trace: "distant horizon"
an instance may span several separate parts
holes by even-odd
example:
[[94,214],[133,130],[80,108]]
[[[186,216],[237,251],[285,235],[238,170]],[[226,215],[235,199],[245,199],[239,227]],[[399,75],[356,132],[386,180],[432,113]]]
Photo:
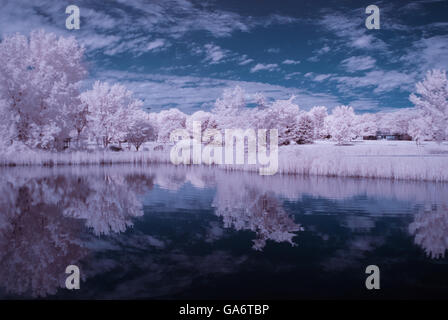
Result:
[[[331,109],[338,105],[351,105],[357,113],[390,111],[413,107],[408,98],[416,83],[424,78],[426,71],[435,68],[448,68],[448,23],[444,14],[448,8],[448,2],[434,0],[389,2],[379,1],[314,1],[308,4],[295,1],[283,1],[281,6],[273,1],[219,1],[174,0],[170,1],[107,1],[107,6],[87,1],[55,1],[5,1],[0,14],[0,37],[18,32],[28,36],[31,30],[39,29],[65,36],[74,36],[86,49],[86,60],[90,70],[86,88],[95,80],[123,84],[143,101],[143,110],[153,112],[175,107],[188,114],[201,110],[208,111],[225,88],[240,85],[250,96],[260,91],[269,99],[286,99],[296,94],[295,102],[305,111],[313,106],[324,105]],[[373,3],[380,8],[381,28],[370,30],[365,27],[365,8]],[[65,9],[70,3],[80,7],[80,30],[66,30],[65,23],[67,16]]]

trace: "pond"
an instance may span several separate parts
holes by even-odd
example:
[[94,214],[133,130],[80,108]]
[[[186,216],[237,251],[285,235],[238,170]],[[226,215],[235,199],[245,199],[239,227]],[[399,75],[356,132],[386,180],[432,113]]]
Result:
[[[40,298],[57,299],[310,299],[446,298],[448,293],[448,184],[439,183],[309,176],[261,176],[257,174],[211,168],[156,165],[151,167],[135,166],[14,167],[1,169],[0,226],[0,299]],[[81,282],[79,291],[65,288],[66,268],[69,264],[79,266]],[[366,268],[369,264],[380,267],[380,290],[366,290]]]

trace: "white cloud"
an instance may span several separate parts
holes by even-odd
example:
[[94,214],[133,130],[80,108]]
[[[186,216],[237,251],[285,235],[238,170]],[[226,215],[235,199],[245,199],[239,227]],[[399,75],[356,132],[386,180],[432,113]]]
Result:
[[287,59],[283,61],[282,64],[293,65],[300,64],[300,61],[299,60],[295,60]]
[[79,0],[75,2],[81,9],[81,28],[75,32],[70,32],[65,29],[65,8],[68,4],[64,1],[41,0],[41,1],[16,0],[3,2],[0,13],[0,35],[19,33],[28,34],[31,30],[41,28],[62,35],[71,35],[76,37],[81,43],[86,45],[88,52],[99,50],[109,55],[119,54],[126,51],[137,56],[149,51],[162,48],[159,38],[166,39],[164,45],[168,44],[171,38],[180,39],[189,32],[204,31],[216,38],[229,36],[236,31],[247,32],[257,27],[267,26],[275,24],[284,24],[295,23],[298,19],[275,15],[257,17],[245,16],[235,12],[223,10],[212,4],[205,6],[197,6],[190,0],[151,1],[131,0],[116,0],[120,5],[98,6],[87,0]]
[[248,58],[246,58],[244,59],[237,64],[241,65],[246,65],[254,61],[255,60]]
[[314,62],[318,62],[319,61],[319,57],[318,56],[315,56],[308,58],[307,61]]
[[374,37],[371,35],[363,35],[353,40],[352,44],[354,47],[361,48],[369,48],[371,43],[375,42],[374,41]]
[[[262,92],[266,97],[274,99],[287,99],[293,94],[297,97],[295,101],[299,104],[301,108],[308,109],[315,105],[324,105],[331,107],[341,104],[337,97],[324,93],[316,93],[301,89],[291,88],[258,82],[228,80],[205,77],[181,76],[172,76],[153,74],[134,73],[122,71],[109,70],[100,72],[95,75],[96,79],[113,83],[118,82],[124,85],[135,93],[136,97],[144,100],[144,108],[151,108],[151,111],[159,111],[171,107],[176,107],[187,113],[192,113],[200,109],[210,109],[217,98],[221,96],[222,92],[225,88],[232,87],[238,85],[245,89],[249,97],[258,92]],[[93,80],[85,84],[86,87],[90,85]]]
[[423,38],[413,43],[407,54],[403,56],[401,60],[417,68],[421,73],[425,72],[430,69],[437,68],[441,68],[446,69],[448,65],[448,35],[440,35],[427,38]]
[[313,80],[319,82],[321,82],[331,77],[333,75],[331,74],[320,74],[316,76],[315,76]]
[[268,53],[279,53],[280,51],[280,49],[278,48],[270,48],[266,50]]
[[375,111],[375,112],[382,108],[380,106],[377,100],[366,98],[360,98],[350,102],[349,105],[353,107],[356,111],[371,111],[371,112]]
[[259,71],[274,71],[278,69],[278,64],[263,64],[259,63],[252,67],[250,71],[252,73]]
[[373,58],[369,56],[353,56],[342,61],[341,64],[348,72],[352,73],[357,71],[361,71],[371,69],[375,66],[376,60]]
[[227,55],[228,50],[225,50],[218,46],[213,44],[206,44],[204,47],[206,56],[204,60],[212,64],[216,64],[222,62],[224,61],[222,61]]
[[393,70],[390,71],[380,70],[371,71],[362,76],[345,77],[333,77],[332,80],[337,81],[339,90],[350,93],[352,89],[357,88],[374,87],[373,93],[383,93],[398,89],[404,91],[408,91],[412,90],[415,80],[415,73],[404,73]]
[[367,33],[368,29],[364,26],[365,20],[365,15],[359,8],[348,12],[344,14],[340,13],[335,13],[325,14],[322,18],[318,20],[318,24],[319,24],[328,30],[334,33],[337,37],[341,38],[343,43],[353,48],[386,51],[387,47],[386,43],[370,34]]
[[285,79],[288,80],[289,80],[301,74],[301,72],[293,72],[291,73],[287,73],[289,74],[285,75]]
[[316,52],[319,55],[321,55],[326,53],[330,51],[330,47],[327,45],[324,46]]
[[186,33],[194,31],[206,31],[215,37],[227,37],[236,31],[240,31],[247,32],[257,24],[261,24],[261,21],[252,21],[236,13],[215,8],[210,9],[206,7],[195,6],[191,1],[185,0],[180,0],[143,2],[139,0],[119,0],[121,4],[127,7],[132,8],[134,12],[140,12],[139,18],[134,20],[134,24],[139,25],[141,29],[146,28],[154,32],[168,35],[178,39],[185,35]]
[[333,76],[333,74],[320,74],[316,75],[312,72],[309,72],[304,75],[304,76],[308,78],[312,78],[312,81],[321,82]]
[[150,42],[147,46],[147,50],[151,51],[154,50],[158,49],[165,46],[166,43],[164,39],[157,39],[155,40]]
[[324,45],[322,48],[313,51],[314,55],[306,60],[312,62],[316,62],[320,60],[320,56],[324,54],[329,52],[330,51],[330,47],[328,45]]
[[[124,41],[116,36],[111,36],[114,42],[114,45],[106,45],[103,51],[104,54],[112,56],[119,54],[126,53],[130,53],[135,56],[139,56],[144,53],[149,52],[157,52],[167,48],[169,45],[166,40],[158,38],[151,41],[149,38],[142,37],[131,40],[126,40]],[[101,45],[103,41],[107,41],[108,37],[101,37],[103,36],[94,37],[92,42],[92,37],[90,36],[80,41],[85,45],[88,45],[91,50],[93,46],[98,46],[98,48],[102,48]],[[86,43],[86,41],[91,41],[90,43]]]

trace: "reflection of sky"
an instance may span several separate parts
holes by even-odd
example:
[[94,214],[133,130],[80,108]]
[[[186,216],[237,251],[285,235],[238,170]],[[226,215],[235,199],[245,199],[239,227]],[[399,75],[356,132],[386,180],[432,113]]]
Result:
[[[215,193],[215,190],[210,188],[203,188],[201,189],[193,187],[190,183],[182,186],[177,190],[169,192],[167,189],[162,188],[157,185],[150,193],[146,194],[143,200],[143,204],[150,207],[157,207],[158,210],[161,210],[163,206],[170,210],[177,208],[185,210],[198,210],[209,209]],[[180,193],[183,196],[179,196]]]
[[[429,262],[432,257],[445,264],[448,212],[443,195],[446,185],[430,183],[398,182],[379,180],[279,176],[263,177],[249,173],[165,166],[146,168],[117,167],[58,168],[37,170],[23,168],[2,170],[0,232],[0,274],[5,278],[0,282],[10,294],[26,294],[27,290],[40,288],[34,294],[44,296],[54,294],[64,274],[57,274],[69,263],[79,264],[84,275],[83,290],[76,293],[59,290],[57,294],[67,298],[82,297],[201,297],[211,289],[217,297],[232,297],[232,290],[239,289],[237,295],[250,297],[251,292],[266,292],[256,290],[256,283],[263,283],[265,277],[276,280],[269,287],[280,296],[297,295],[305,297],[307,293],[299,284],[317,276],[315,296],[320,296],[326,289],[329,295],[338,295],[330,288],[334,283],[330,275],[345,279],[354,294],[355,273],[368,264],[387,264],[392,271],[411,265],[417,266],[397,276],[389,285],[397,288],[393,295],[400,295],[399,282],[409,277],[415,287],[419,285],[419,276],[431,273],[441,276],[444,272]],[[33,279],[47,286],[30,287],[30,277],[45,275]],[[34,247],[20,245],[25,241],[34,241]],[[212,286],[222,286],[222,291],[214,292]],[[284,289],[293,284],[295,289]]]

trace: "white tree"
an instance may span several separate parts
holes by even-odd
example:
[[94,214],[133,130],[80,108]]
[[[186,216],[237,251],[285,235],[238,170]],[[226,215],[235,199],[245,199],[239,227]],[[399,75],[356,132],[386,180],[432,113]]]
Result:
[[163,143],[169,142],[171,132],[178,129],[186,129],[186,123],[187,115],[176,108],[172,108],[168,110],[163,110],[157,114],[157,123],[158,141]]
[[432,119],[430,117],[426,116],[427,117],[424,116],[417,118],[410,121],[409,126],[408,133],[416,143],[418,145],[419,145],[421,141],[428,140],[432,139],[432,135],[431,124]]
[[5,140],[10,146],[15,140],[30,147],[45,149],[62,149],[64,145],[64,140],[70,138],[71,131],[75,128],[73,116],[79,105],[79,82],[84,78],[86,71],[82,63],[82,59],[84,50],[73,37],[66,38],[42,31],[33,31],[28,38],[18,34],[4,38],[0,44],[0,96],[2,117],[8,118],[8,123],[2,125],[0,131],[6,134]]
[[293,96],[287,100],[277,100],[268,108],[258,110],[261,114],[257,117],[258,125],[259,127],[267,129],[278,129],[279,139],[279,145],[289,145],[293,140],[297,131],[297,118],[300,113],[299,106],[293,103],[295,96]]
[[378,127],[376,123],[376,118],[374,114],[370,114],[366,113],[355,117],[355,133],[357,137],[371,136],[375,135],[378,129]]
[[315,132],[314,127],[314,122],[311,116],[310,116],[306,113],[304,112],[297,116],[297,123],[292,134],[292,139],[295,143],[300,144],[304,144],[311,143],[313,140]]
[[223,115],[224,114],[233,114],[240,109],[246,107],[245,92],[240,86],[236,86],[233,88],[228,88],[224,90],[222,97],[217,99],[215,103],[214,110],[215,113]]
[[448,82],[445,70],[433,69],[435,70],[428,71],[424,80],[416,84],[416,94],[411,94],[410,99],[418,109],[422,111],[423,116],[431,118],[431,126],[433,133],[434,139],[439,142],[446,138],[448,134]]
[[313,121],[314,134],[313,137],[315,139],[321,139],[325,137],[326,136],[325,131],[325,119],[328,115],[327,108],[324,106],[314,106],[309,112],[309,114]]
[[392,133],[396,131],[397,131],[396,120],[396,114],[398,111],[394,112],[380,112],[375,115],[376,119],[376,122],[378,130],[379,131],[383,133]]
[[377,130],[386,133],[403,135],[408,133],[409,129],[409,125],[412,120],[422,116],[421,112],[414,108],[404,108],[393,112],[388,112],[384,113],[380,112],[375,115]]
[[69,115],[72,121],[76,136],[76,147],[79,148],[83,146],[82,141],[82,133],[84,133],[86,128],[87,128],[88,122],[88,115],[89,113],[88,108],[85,104],[79,103],[72,109]]
[[268,102],[265,96],[265,95],[260,92],[256,92],[254,96],[254,101],[256,105],[257,108],[263,109],[269,107]]
[[338,106],[333,109],[331,116],[327,117],[326,121],[329,128],[330,133],[333,140],[337,141],[338,144],[347,143],[356,137],[355,122],[355,114],[353,108],[349,106]]
[[128,128],[126,136],[126,141],[134,146],[136,149],[138,151],[142,144],[146,142],[156,140],[156,135],[154,127],[148,119],[146,112],[141,111],[134,114],[134,119],[131,124]]
[[203,134],[206,129],[217,129],[218,127],[218,122],[215,115],[213,113],[207,112],[200,110],[187,117],[186,123],[186,127],[188,131],[189,131],[192,136],[193,132],[193,123],[196,121],[201,123],[201,134]]
[[224,90],[222,97],[218,98],[215,103],[214,107],[212,111],[216,116],[216,120],[219,128],[222,129],[237,128],[250,127],[250,123],[248,124],[249,117],[247,117],[248,111],[246,107],[245,91],[241,87],[237,86],[233,88],[228,88]]
[[112,85],[96,81],[92,89],[82,93],[81,98],[82,102],[86,105],[88,109],[89,132],[99,143],[100,141],[105,149],[112,142],[118,143],[125,140],[128,128],[132,126],[135,119],[134,115],[140,110],[142,102],[133,98],[132,93],[123,86],[118,84]]

